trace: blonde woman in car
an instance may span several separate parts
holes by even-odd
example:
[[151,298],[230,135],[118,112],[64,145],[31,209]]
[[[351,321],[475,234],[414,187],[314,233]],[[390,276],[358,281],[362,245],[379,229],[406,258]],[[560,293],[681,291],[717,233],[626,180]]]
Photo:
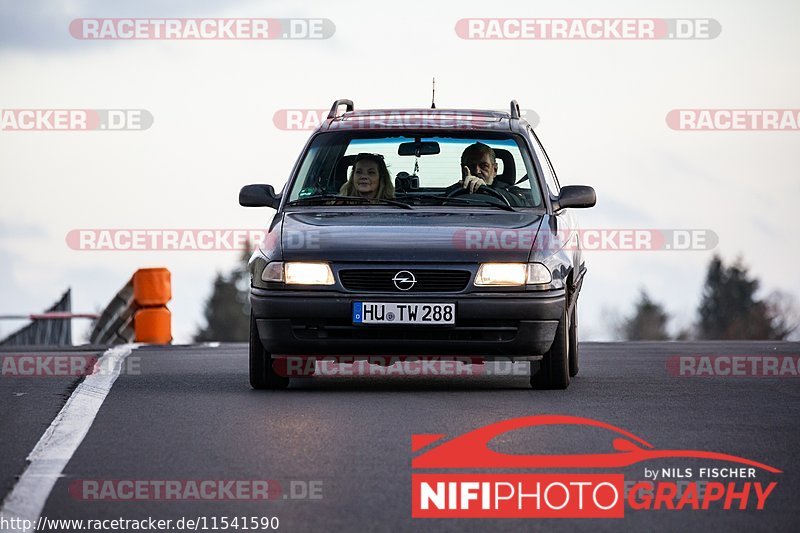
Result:
[[382,155],[363,153],[357,155],[347,181],[340,189],[339,194],[346,196],[360,196],[365,198],[382,199],[394,199],[394,187],[391,176]]

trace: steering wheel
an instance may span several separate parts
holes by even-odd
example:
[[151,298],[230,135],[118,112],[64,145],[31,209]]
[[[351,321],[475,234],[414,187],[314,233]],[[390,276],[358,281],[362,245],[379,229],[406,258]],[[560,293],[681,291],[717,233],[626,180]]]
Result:
[[454,198],[468,194],[483,193],[499,199],[507,206],[511,206],[507,198],[497,191],[492,188],[485,185],[479,186],[473,193],[459,185],[459,186],[451,191],[446,192],[445,196]]

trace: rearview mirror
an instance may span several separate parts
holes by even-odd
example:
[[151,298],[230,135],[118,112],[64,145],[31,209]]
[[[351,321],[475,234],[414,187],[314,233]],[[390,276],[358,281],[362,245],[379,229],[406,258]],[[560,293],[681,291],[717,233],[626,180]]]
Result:
[[440,147],[438,142],[432,141],[418,141],[414,142],[409,142],[401,143],[398,147],[398,155],[403,156],[410,156],[435,155],[440,153]]
[[574,185],[570,185],[561,187],[560,192],[555,209],[561,209],[570,207],[575,208],[586,208],[593,207],[596,203],[596,194],[594,189],[590,186]]
[[280,204],[281,196],[276,194],[272,186],[265,184],[250,184],[241,188],[239,195],[239,205],[247,207],[270,207],[274,209],[278,208]]

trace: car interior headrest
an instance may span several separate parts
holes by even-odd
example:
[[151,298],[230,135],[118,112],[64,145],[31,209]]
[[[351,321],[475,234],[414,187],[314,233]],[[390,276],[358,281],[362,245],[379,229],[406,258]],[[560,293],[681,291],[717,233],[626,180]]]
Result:
[[514,185],[516,181],[516,171],[514,157],[508,150],[503,149],[493,148],[496,158],[502,161],[502,173],[497,175],[495,179],[502,181],[509,185]]
[[334,172],[333,185],[332,183],[333,190],[329,188],[329,192],[338,193],[343,185],[345,184],[348,178],[348,170],[354,163],[357,154],[343,156],[337,163]]

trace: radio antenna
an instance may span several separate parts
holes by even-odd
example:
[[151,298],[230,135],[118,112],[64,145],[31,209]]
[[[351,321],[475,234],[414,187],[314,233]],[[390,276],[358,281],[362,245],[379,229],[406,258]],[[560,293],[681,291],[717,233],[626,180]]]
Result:
[[435,77],[433,77],[432,80],[432,96],[431,109],[436,109],[435,102]]

